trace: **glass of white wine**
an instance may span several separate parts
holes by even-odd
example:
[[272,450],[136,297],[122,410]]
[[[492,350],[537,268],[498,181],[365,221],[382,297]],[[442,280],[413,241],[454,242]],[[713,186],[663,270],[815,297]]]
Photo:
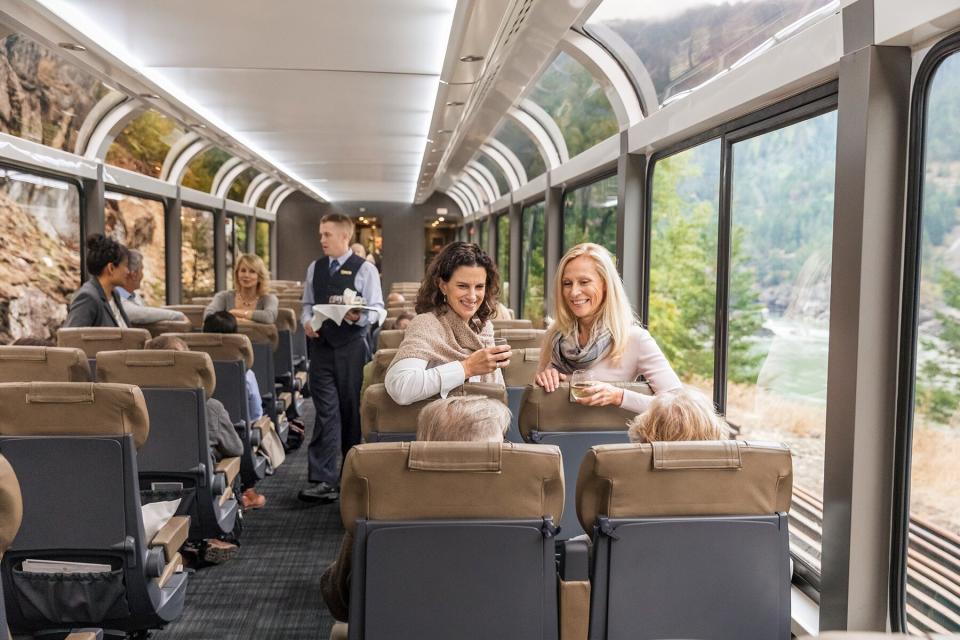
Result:
[[569,377],[570,389],[569,398],[570,402],[576,402],[580,399],[589,396],[584,391],[597,383],[592,379],[590,370],[574,370]]

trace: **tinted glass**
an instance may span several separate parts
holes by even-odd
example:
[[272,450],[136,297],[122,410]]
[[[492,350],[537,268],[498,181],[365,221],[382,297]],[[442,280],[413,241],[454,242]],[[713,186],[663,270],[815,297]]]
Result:
[[504,195],[510,192],[510,186],[499,165],[483,153],[478,153],[474,159],[490,171],[496,181],[500,194]]
[[144,276],[141,284],[140,293],[148,305],[159,306],[166,304],[165,242],[164,233],[164,207],[161,201],[111,192],[107,192],[105,202],[105,233],[130,248],[135,249],[143,254],[144,266]]
[[256,248],[255,246],[256,254],[262,258],[269,272],[271,266],[270,241],[270,223],[265,221],[256,221]]
[[182,234],[181,255],[182,294],[185,300],[195,297],[211,296],[215,291],[214,232],[214,214],[209,211],[183,206],[181,210],[181,230]]
[[143,113],[127,125],[110,146],[105,159],[108,164],[153,177],[159,177],[163,164],[172,144],[185,133],[176,122],[153,110]]
[[526,132],[508,116],[495,132],[493,136],[511,150],[517,157],[524,169],[529,180],[541,175],[546,170],[543,158],[535,144]]
[[255,169],[251,167],[243,171],[234,181],[231,185],[227,193],[227,198],[235,201],[242,202],[250,183],[259,172]]
[[233,289],[233,267],[235,263],[236,247],[236,238],[235,219],[230,216],[225,216],[225,265],[226,289]]
[[510,269],[510,229],[509,214],[502,214],[497,219],[496,231],[497,235],[496,258],[501,278],[502,284],[501,298],[504,304],[509,306]]
[[522,255],[521,270],[522,318],[530,319],[536,327],[542,327],[544,314],[545,276],[544,250],[545,240],[545,206],[542,202],[524,208],[522,214]]
[[213,180],[222,164],[231,157],[228,153],[218,148],[211,147],[194,157],[188,165],[180,184],[184,186],[208,193],[211,191]]
[[616,175],[565,193],[563,214],[564,230],[564,250],[582,242],[592,242],[605,247],[616,256],[618,188]]

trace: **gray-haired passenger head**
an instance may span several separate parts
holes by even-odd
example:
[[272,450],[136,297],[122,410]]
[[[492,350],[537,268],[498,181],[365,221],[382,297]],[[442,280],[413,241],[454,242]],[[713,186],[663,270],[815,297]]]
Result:
[[132,249],[128,249],[129,256],[128,259],[128,270],[131,272],[137,272],[142,270],[143,266],[143,255],[139,251]]
[[504,403],[484,396],[476,395],[452,396],[429,403],[422,409],[418,418],[417,441],[450,441],[481,442],[502,441],[511,421],[510,411]]

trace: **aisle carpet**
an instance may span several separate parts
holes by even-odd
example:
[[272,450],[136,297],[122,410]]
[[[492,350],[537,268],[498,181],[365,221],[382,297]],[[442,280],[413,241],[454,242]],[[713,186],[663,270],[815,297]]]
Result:
[[[184,614],[179,620],[150,636],[158,640],[270,639],[299,640],[327,640],[333,621],[322,601],[319,591],[319,577],[338,551],[342,533],[338,504],[310,506],[300,502],[296,494],[306,483],[306,443],[302,448],[289,454],[283,466],[256,486],[268,500],[266,508],[245,514],[241,549],[237,558],[223,565],[204,568],[190,576]],[[312,403],[308,399],[303,406],[309,438],[314,416]]]

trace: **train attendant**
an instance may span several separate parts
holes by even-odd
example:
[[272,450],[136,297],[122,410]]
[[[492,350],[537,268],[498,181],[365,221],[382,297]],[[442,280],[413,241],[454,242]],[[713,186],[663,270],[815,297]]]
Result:
[[264,324],[274,324],[278,315],[278,298],[269,292],[269,273],[262,259],[254,254],[242,254],[237,258],[234,268],[234,291],[219,291],[204,311],[204,318],[220,311],[228,311],[236,318]]
[[453,389],[469,381],[505,384],[500,368],[509,364],[511,353],[509,345],[494,345],[491,317],[495,311],[500,284],[500,277],[494,261],[475,243],[455,242],[446,246],[432,261],[419,290],[416,305],[417,315],[409,323],[397,354],[386,375],[385,383],[387,392],[397,404],[406,405],[437,395],[444,397]]
[[302,304],[302,320],[309,342],[310,354],[309,387],[316,410],[316,418],[313,436],[308,448],[308,479],[310,486],[299,493],[299,499],[309,502],[331,502],[339,498],[339,482],[338,455],[345,457],[351,447],[361,441],[360,416],[360,397],[363,369],[370,356],[367,338],[370,324],[378,320],[374,311],[349,310],[340,326],[328,319],[316,332],[311,325],[314,304],[327,303],[331,296],[342,295],[346,288],[355,291],[363,298],[365,306],[384,307],[379,274],[376,267],[354,253],[349,247],[354,231],[354,223],[349,217],[339,214],[328,214],[322,218],[319,229],[323,257],[312,262],[307,269]]
[[86,243],[86,267],[91,277],[77,291],[69,305],[68,315],[64,327],[114,327],[127,328],[130,322],[123,308],[121,298],[117,289],[123,286],[127,279],[129,256],[127,248],[113,239],[98,233],[88,237]]
[[587,371],[591,385],[578,393],[577,403],[592,406],[616,405],[637,413],[643,413],[653,400],[650,396],[612,386],[609,382],[635,381],[643,376],[656,394],[683,387],[653,337],[637,322],[610,254],[605,248],[593,243],[582,243],[571,248],[560,261],[554,286],[554,319],[545,336],[536,383],[551,393],[575,371]]

